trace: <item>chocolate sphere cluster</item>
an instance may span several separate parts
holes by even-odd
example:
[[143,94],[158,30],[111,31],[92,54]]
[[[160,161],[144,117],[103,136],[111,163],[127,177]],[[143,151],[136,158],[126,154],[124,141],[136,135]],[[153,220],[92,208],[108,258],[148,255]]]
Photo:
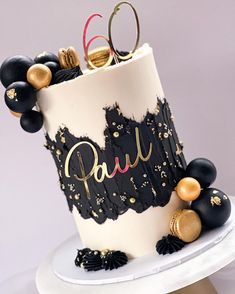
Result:
[[[4,97],[5,98],[5,102],[11,113],[16,117],[20,118],[20,126],[27,132],[34,133],[40,130],[43,125],[43,116],[41,112],[37,110],[37,91],[48,86],[75,78],[82,74],[80,67],[79,59],[75,49],[69,46],[69,50],[63,50],[63,57],[60,53],[58,58],[54,53],[45,51],[39,54],[33,59],[27,56],[17,55],[6,59],[1,66],[0,71],[0,79],[3,85],[6,89]],[[65,59],[67,63],[64,62]]]
[[217,171],[215,166],[210,160],[203,158],[197,158],[189,163],[186,169],[186,177],[181,180],[176,187],[176,191],[179,197],[183,200],[187,201],[191,201],[191,209],[195,211],[199,216],[201,220],[203,226],[208,229],[218,227],[223,225],[228,219],[230,215],[231,211],[231,204],[229,199],[227,195],[223,192],[218,189],[214,188],[209,188],[215,180],[217,175]]
[[228,196],[220,190],[215,188],[210,188],[217,176],[217,171],[215,165],[210,160],[203,158],[197,158],[190,162],[187,167],[185,173],[185,177],[179,181],[175,189],[178,196],[189,204],[189,207],[185,209],[180,209],[175,212],[172,217],[169,225],[171,234],[159,241],[158,242],[156,247],[158,254],[171,254],[183,248],[177,240],[179,239],[186,244],[194,241],[198,239],[203,229],[209,230],[224,225],[230,216],[231,212],[231,203]]

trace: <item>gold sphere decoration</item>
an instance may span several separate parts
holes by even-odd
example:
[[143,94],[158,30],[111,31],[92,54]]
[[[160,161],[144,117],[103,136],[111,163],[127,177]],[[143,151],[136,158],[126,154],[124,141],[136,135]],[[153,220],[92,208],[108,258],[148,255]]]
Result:
[[10,109],[10,113],[14,116],[18,118],[20,118],[22,115],[22,113],[15,112],[11,110]]
[[183,200],[186,201],[192,201],[196,200],[199,196],[201,192],[201,187],[198,181],[195,179],[191,177],[186,177],[182,179],[181,179],[177,185],[175,190],[176,190],[177,195]]
[[27,74],[27,80],[32,86],[38,90],[42,89],[41,88],[49,86],[52,79],[52,73],[50,69],[46,65],[42,64],[34,64],[28,69]]

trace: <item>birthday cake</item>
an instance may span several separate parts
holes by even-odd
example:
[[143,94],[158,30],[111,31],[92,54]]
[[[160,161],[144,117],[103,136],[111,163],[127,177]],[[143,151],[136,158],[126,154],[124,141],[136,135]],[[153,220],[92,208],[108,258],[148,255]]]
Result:
[[[111,270],[127,264],[128,259],[137,258],[156,251],[160,254],[172,254],[199,237],[203,228],[212,228],[224,225],[230,214],[231,206],[227,195],[218,189],[209,188],[216,178],[216,168],[212,162],[203,158],[195,159],[187,166],[183,153],[183,145],[176,133],[173,116],[163,91],[157,70],[152,48],[147,43],[138,48],[139,35],[133,52],[122,52],[115,49],[110,34],[108,39],[110,47],[103,47],[89,52],[90,42],[86,43],[86,31],[89,23],[97,14],[90,17],[85,27],[84,43],[85,57],[89,69],[83,70],[76,50],[72,47],[60,49],[58,55],[44,51],[33,59],[23,56],[16,56],[6,59],[1,66],[1,81],[6,88],[5,101],[12,114],[20,118],[20,124],[24,130],[33,133],[38,131],[44,125],[46,141],[45,147],[51,152],[58,171],[60,186],[66,197],[69,209],[75,220],[84,248],[80,248],[74,253],[75,263],[71,259],[71,265],[81,267],[88,271]],[[138,30],[139,26],[137,14],[134,8],[130,5],[135,13]],[[118,10],[123,3],[116,6],[114,12]],[[115,12],[110,19],[111,24]]]

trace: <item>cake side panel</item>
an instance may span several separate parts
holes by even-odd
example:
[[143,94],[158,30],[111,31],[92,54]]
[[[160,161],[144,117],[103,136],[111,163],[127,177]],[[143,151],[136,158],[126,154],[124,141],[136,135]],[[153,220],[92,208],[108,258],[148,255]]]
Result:
[[154,111],[156,104],[156,97],[164,98],[164,95],[158,74],[152,50],[148,45],[140,48],[133,60],[122,62],[120,64],[103,69],[88,72],[76,79],[41,90],[38,94],[38,104],[45,118],[45,128],[51,139],[54,139],[59,128],[65,126],[76,136],[87,136],[94,141],[101,147],[105,147],[105,139],[103,133],[106,126],[106,122],[103,108],[114,105],[117,102],[125,117],[130,118],[134,117],[137,122],[141,121],[147,110]]

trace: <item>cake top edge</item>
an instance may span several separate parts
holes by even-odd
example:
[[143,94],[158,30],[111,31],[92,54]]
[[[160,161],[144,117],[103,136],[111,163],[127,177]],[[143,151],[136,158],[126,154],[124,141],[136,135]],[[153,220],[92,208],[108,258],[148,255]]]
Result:
[[101,67],[94,69],[87,69],[83,71],[83,75],[80,75],[73,79],[68,80],[57,84],[53,84],[47,87],[42,88],[39,92],[39,94],[42,94],[48,92],[49,90],[56,89],[60,89],[60,88],[65,86],[65,84],[71,84],[78,80],[81,80],[86,78],[86,77],[98,74],[102,72],[110,72],[117,69],[118,68],[125,67],[130,64],[153,53],[153,49],[152,48],[148,43],[145,43],[135,51],[132,58],[128,60],[122,61],[106,67]]

